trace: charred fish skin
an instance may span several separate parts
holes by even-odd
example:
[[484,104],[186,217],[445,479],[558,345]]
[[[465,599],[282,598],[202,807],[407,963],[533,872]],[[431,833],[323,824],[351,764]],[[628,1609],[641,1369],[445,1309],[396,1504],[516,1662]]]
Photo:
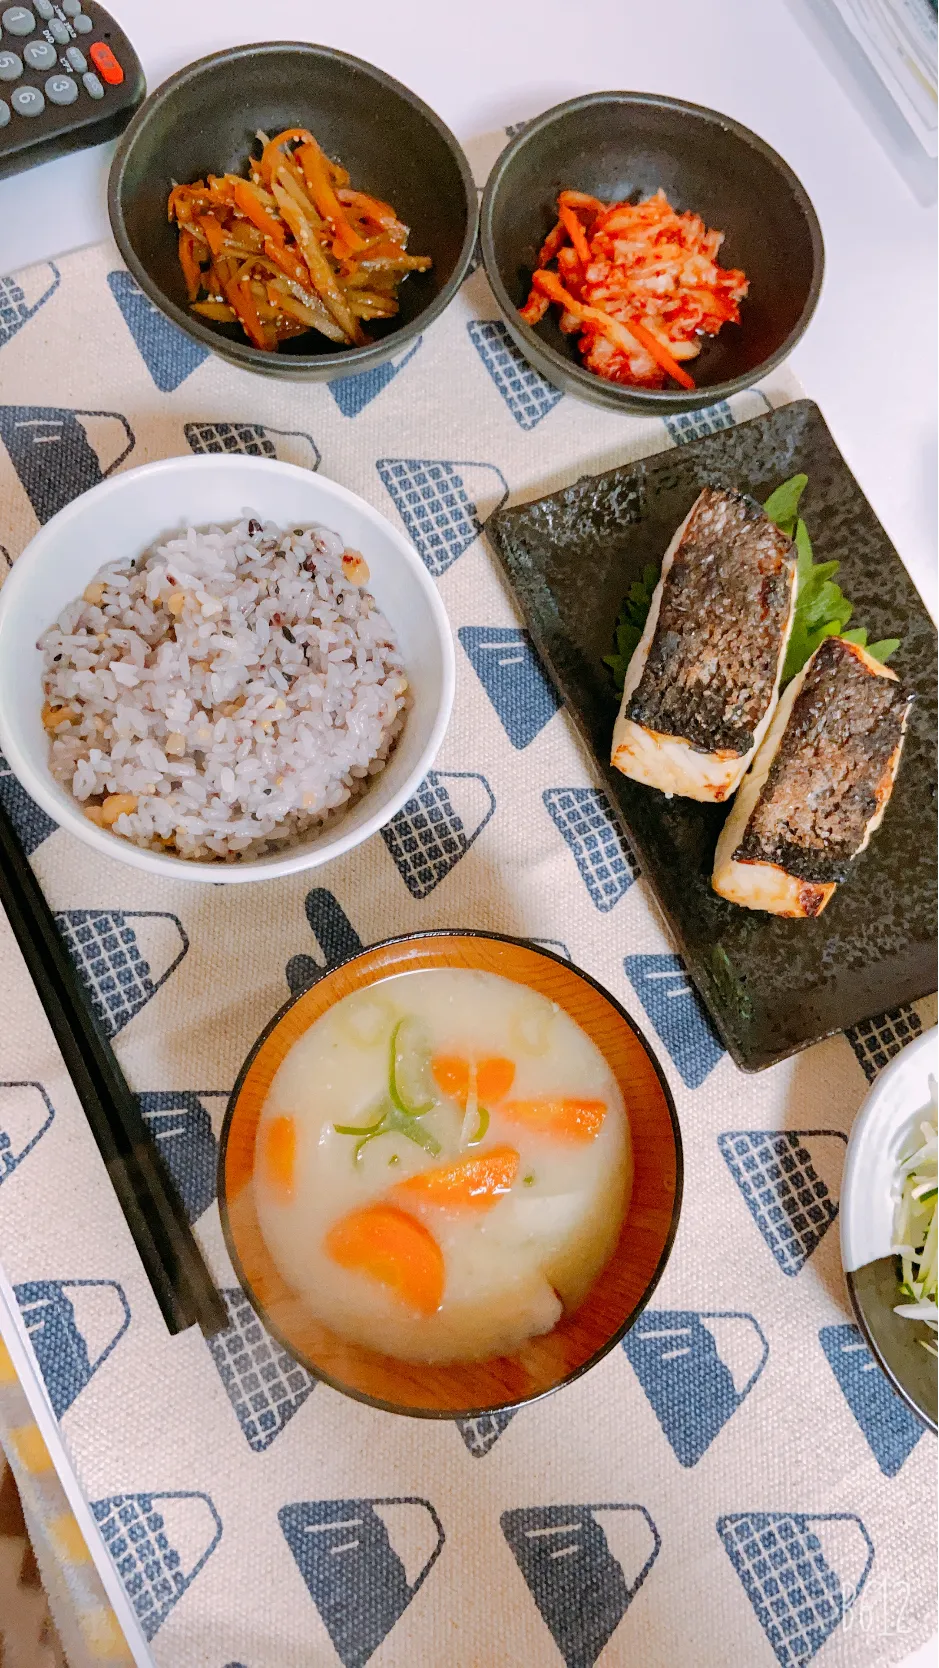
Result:
[[794,546],[752,498],[736,490],[705,486],[688,519],[663,589],[656,627],[641,677],[625,709],[630,720],[653,732],[682,738],[701,751],[745,755],[753,748],[756,730],[774,699],[783,637],[789,632],[794,571]]
[[833,637],[826,638],[783,697],[769,732],[741,788],[718,842],[712,884],[719,894],[738,904],[792,917],[813,917],[821,913],[882,820],[897,774],[912,697],[889,668],[883,666],[858,645]]

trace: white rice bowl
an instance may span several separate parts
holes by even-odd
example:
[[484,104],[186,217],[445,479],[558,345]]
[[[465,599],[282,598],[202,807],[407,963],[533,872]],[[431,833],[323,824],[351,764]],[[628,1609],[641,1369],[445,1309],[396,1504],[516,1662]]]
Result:
[[338,534],[316,525],[285,530],[247,515],[233,528],[188,529],[157,544],[139,559],[108,563],[41,637],[45,724],[52,776],[76,798],[90,821],[150,850],[204,862],[233,861],[283,849],[345,808],[384,766],[405,721],[409,685],[394,632],[367,589],[367,555],[346,550]]

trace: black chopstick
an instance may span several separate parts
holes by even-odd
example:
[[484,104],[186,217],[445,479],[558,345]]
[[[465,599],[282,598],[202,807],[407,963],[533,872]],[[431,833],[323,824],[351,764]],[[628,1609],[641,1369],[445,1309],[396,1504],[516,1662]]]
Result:
[[[98,1020],[29,863],[23,853],[5,809],[0,804],[0,898],[94,1136],[168,1329],[175,1334],[196,1323],[208,1337],[229,1325],[225,1304],[214,1284],[152,1136]],[[81,1200],[63,1201],[63,1209],[81,1210]]]

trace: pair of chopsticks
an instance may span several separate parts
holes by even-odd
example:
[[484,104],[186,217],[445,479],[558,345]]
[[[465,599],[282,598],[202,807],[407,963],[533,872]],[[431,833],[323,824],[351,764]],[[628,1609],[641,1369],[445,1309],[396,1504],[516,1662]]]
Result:
[[227,1313],[187,1221],[182,1203],[164,1166],[151,1133],[97,1019],[44,896],[23,853],[5,809],[0,804],[0,898],[94,1136],[169,1331],[175,1334],[197,1323],[207,1337],[229,1326]]

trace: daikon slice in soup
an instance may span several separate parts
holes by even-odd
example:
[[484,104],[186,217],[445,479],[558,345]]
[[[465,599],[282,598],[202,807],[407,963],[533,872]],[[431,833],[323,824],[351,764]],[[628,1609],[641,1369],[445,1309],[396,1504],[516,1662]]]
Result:
[[269,1091],[258,1129],[254,1183],[261,1231],[282,1276],[314,1316],[349,1341],[398,1358],[438,1363],[481,1359],[516,1350],[526,1339],[549,1331],[582,1301],[613,1252],[628,1204],[631,1181],[630,1135],[622,1095],[602,1054],[567,1013],[536,991],[494,974],[457,968],[393,975],[345,998],[314,1022],[283,1060]]

